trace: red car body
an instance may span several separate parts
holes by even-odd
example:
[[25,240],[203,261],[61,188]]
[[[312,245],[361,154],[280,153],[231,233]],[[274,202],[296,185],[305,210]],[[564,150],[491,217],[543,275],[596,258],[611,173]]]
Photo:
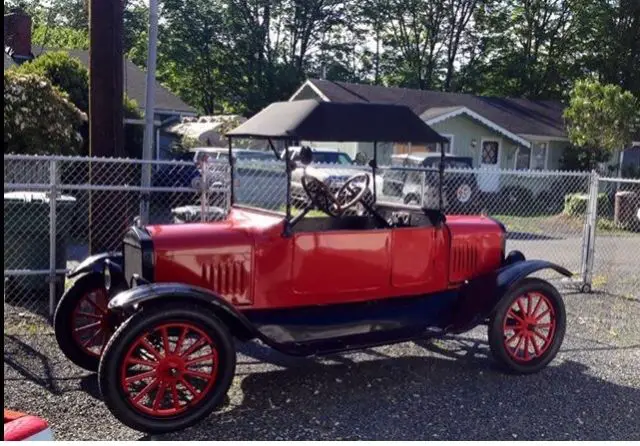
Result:
[[233,208],[225,221],[184,225],[151,226],[147,228],[153,247],[154,274],[146,279],[154,283],[173,282],[190,284],[210,290],[241,310],[248,309],[256,310],[325,305],[382,299],[399,296],[424,295],[459,287],[466,281],[495,270],[501,265],[504,253],[504,229],[494,220],[486,217],[450,216],[442,226],[383,228],[370,230],[302,231],[283,238],[284,217],[265,211]]

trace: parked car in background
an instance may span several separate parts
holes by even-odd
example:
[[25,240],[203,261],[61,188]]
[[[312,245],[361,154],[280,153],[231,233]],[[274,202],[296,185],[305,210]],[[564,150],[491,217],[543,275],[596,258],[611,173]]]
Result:
[[[420,170],[411,171],[403,170],[388,170],[384,172],[382,183],[382,196],[398,199],[406,204],[421,205],[425,207],[437,207],[439,198],[438,185],[440,154],[431,152],[415,152],[410,154],[400,154],[392,155],[392,167],[404,167],[420,169],[428,169],[428,171]],[[472,157],[445,155],[445,173],[443,185],[443,201],[448,214],[461,214],[476,211],[478,204],[479,190],[474,172],[460,172],[459,169],[473,169]],[[421,200],[421,191],[424,196],[424,201]],[[446,171],[454,168],[455,172]]]
[[[163,164],[157,165],[152,177],[152,187],[175,187],[201,189],[202,173],[202,169],[203,163],[220,159],[226,160],[228,148],[216,147],[198,147],[176,155],[174,161],[183,161],[192,163],[187,165]],[[252,160],[275,159],[274,153],[270,152],[255,150],[239,149],[233,149],[233,152],[238,160]],[[217,183],[224,182],[226,177],[222,175],[222,181],[214,168],[208,178],[209,187],[214,187]]]
[[[363,166],[356,164],[352,158],[347,154],[335,148],[312,148],[313,158],[312,163],[306,167],[306,172],[316,177],[328,185],[332,193],[336,194],[345,182],[351,177],[363,169]],[[302,186],[301,180],[305,170],[305,167],[298,167],[292,171],[291,186],[292,203],[298,207],[303,207],[310,201]],[[293,161],[298,161],[302,147],[298,146],[289,147],[290,157]],[[371,181],[369,187],[370,191],[365,196],[364,200],[368,203],[373,203],[373,189]],[[382,184],[381,178],[377,176],[376,179],[379,191]],[[362,206],[357,206],[353,212],[362,212]],[[281,154],[281,158],[285,157],[284,150]]]

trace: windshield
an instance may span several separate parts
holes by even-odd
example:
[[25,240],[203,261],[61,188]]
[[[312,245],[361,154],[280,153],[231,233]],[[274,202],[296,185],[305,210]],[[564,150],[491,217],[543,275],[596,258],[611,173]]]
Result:
[[342,165],[353,164],[352,160],[347,154],[339,152],[313,152],[313,163],[334,164],[340,164]]
[[270,152],[263,152],[255,151],[247,152],[243,151],[239,151],[234,153],[237,160],[266,160],[275,159],[274,153]]
[[[472,168],[472,163],[471,158],[445,158],[445,168],[461,169],[468,168]],[[423,161],[423,166],[428,167],[435,167],[439,166],[440,157],[433,157],[427,158]]]

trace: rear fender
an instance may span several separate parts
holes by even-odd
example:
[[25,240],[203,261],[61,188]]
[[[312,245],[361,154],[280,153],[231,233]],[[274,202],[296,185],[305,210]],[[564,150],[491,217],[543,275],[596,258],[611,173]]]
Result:
[[120,252],[107,252],[89,256],[84,260],[71,271],[67,275],[68,278],[78,277],[78,276],[89,273],[98,273],[102,274],[106,264],[109,264],[113,282],[115,283],[124,282],[123,263],[123,254]]
[[186,285],[179,283],[154,283],[142,285],[120,292],[109,301],[108,308],[112,312],[125,313],[135,311],[147,304],[151,303],[156,304],[168,301],[189,301],[197,303],[208,308],[227,325],[234,336],[243,341],[249,340],[259,336],[257,330],[245,316],[221,297],[204,288]]
[[471,280],[462,287],[453,315],[453,320],[449,330],[454,333],[464,332],[483,322],[494,310],[510,289],[516,285],[522,280],[535,272],[547,269],[551,269],[567,277],[571,277],[572,273],[566,269],[554,263],[542,260],[525,260],[521,252],[510,253],[505,260],[502,267],[491,273]]

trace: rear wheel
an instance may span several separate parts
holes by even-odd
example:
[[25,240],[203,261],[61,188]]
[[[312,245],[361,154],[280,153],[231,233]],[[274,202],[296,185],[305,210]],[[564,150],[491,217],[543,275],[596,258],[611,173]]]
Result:
[[56,309],[54,317],[54,329],[57,342],[61,350],[67,358],[80,367],[93,372],[97,371],[101,353],[112,332],[107,310],[108,294],[104,286],[103,275],[95,273],[91,273],[79,278],[67,292],[61,298]]
[[224,324],[212,314],[198,306],[172,303],[150,308],[144,308],[121,325],[108,343],[100,363],[99,374],[100,391],[107,406],[117,419],[133,429],[153,434],[180,430],[189,427],[204,418],[223,401],[235,373],[236,355],[232,338]]
[[527,374],[539,371],[554,359],[563,341],[566,327],[566,311],[561,295],[550,283],[539,279],[530,278],[524,280],[503,298],[490,320],[488,331],[490,347],[495,358],[503,369],[520,374]]

